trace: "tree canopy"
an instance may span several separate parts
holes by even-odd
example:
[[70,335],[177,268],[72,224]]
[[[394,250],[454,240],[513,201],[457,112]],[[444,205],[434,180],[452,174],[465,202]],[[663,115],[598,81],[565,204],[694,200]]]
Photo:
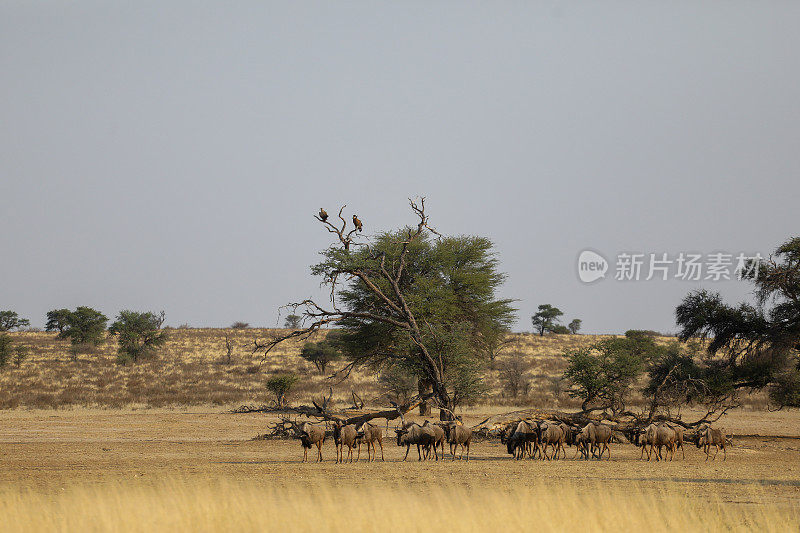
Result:
[[20,318],[17,312],[8,310],[0,311],[0,332],[10,331],[13,329],[19,329],[24,327],[28,327],[30,323],[28,319]]
[[685,341],[696,338],[706,342],[706,358],[695,368],[686,367],[687,376],[676,384],[683,387],[688,383],[704,376],[703,386],[709,393],[721,398],[735,399],[738,391],[767,389],[773,402],[779,406],[800,406],[800,290],[800,237],[794,237],[779,247],[770,259],[751,260],[742,271],[742,278],[754,284],[755,304],[743,303],[734,306],[724,303],[718,293],[702,290],[690,293],[676,309],[676,319],[680,330],[679,337]]
[[59,330],[58,338],[69,339],[73,346],[93,344],[97,345],[101,344],[105,338],[106,325],[108,320],[106,316],[97,310],[84,306],[80,306],[74,311],[63,309],[54,310],[47,313],[47,330]]
[[289,314],[285,319],[284,328],[289,329],[298,329],[301,325],[301,316],[294,314]]
[[559,317],[563,316],[563,312],[559,309],[548,304],[542,304],[538,306],[538,310],[531,318],[534,329],[542,336],[546,333],[554,330],[559,321]]
[[344,371],[363,364],[378,369],[396,365],[430,383],[440,407],[450,410],[460,403],[469,402],[482,392],[481,369],[487,355],[485,340],[508,329],[514,318],[512,300],[496,298],[496,292],[506,278],[498,270],[491,240],[475,236],[444,236],[429,228],[423,199],[419,202],[411,201],[411,208],[418,218],[417,226],[376,234],[367,240],[348,228],[346,220],[340,214],[341,226],[319,219],[331,233],[336,233],[339,242],[322,251],[323,260],[310,268],[330,290],[330,304],[327,308],[310,300],[291,305],[292,312],[301,313],[308,327],[288,333],[262,346],[266,352],[284,339],[307,335],[325,325],[335,324],[342,330],[341,341],[343,350],[350,363]]
[[584,411],[592,409],[609,409],[613,412],[621,412],[625,410],[625,405],[635,381],[644,371],[647,365],[656,355],[660,349],[650,337],[629,334],[622,338],[612,338],[603,340],[586,347],[576,349],[565,353],[568,366],[563,376],[573,384],[568,393],[573,397],[583,399],[582,407]]
[[71,313],[70,309],[62,308],[48,311],[46,317],[47,319],[45,327],[45,331],[58,331],[60,335],[67,328],[68,322],[68,318]]
[[161,327],[166,316],[163,311],[159,314],[148,312],[138,312],[125,310],[120,312],[116,320],[109,328],[109,332],[118,337],[119,346],[118,351],[118,361],[121,363],[136,362],[142,357],[152,355],[157,347],[162,345],[166,342],[167,334]]
[[[330,363],[340,358],[341,354],[337,346],[334,338],[330,338],[316,343],[310,342],[305,344],[301,351],[300,356],[307,361],[312,363],[322,375],[325,373],[326,369]],[[329,337],[333,337],[333,334],[329,334]]]

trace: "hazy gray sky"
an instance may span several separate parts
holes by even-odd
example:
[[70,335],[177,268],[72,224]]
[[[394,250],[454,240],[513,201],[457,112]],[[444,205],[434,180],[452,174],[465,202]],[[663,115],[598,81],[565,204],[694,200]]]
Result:
[[520,299],[518,330],[528,330],[537,304],[547,302],[584,321],[585,332],[617,332],[632,328],[674,330],[673,308],[689,290],[702,286],[718,289],[731,299],[745,298],[749,289],[738,282],[614,281],[613,273],[589,286],[577,279],[578,252],[591,247],[613,262],[618,252],[769,252],[799,229],[798,202],[800,191],[800,3],[796,2],[107,2],[42,2],[0,1],[0,309],[14,309],[40,327],[49,308],[90,305],[113,317],[120,309],[165,310],[170,325],[226,326],[236,320],[274,327],[279,304],[321,294],[308,269],[330,238],[311,216],[323,205],[331,212],[344,203],[361,217],[368,233],[413,222],[406,197],[425,194],[433,225],[446,234],[482,234],[495,240],[502,268],[510,276],[502,294]]

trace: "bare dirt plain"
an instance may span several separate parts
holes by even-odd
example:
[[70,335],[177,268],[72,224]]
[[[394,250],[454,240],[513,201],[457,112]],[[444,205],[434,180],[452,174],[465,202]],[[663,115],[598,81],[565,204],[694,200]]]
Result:
[[[138,484],[156,483],[165,479],[232,481],[273,488],[303,485],[324,485],[378,488],[412,487],[422,492],[441,484],[477,489],[490,487],[505,490],[543,483],[574,486],[576,490],[594,491],[599,484],[619,490],[663,490],[666,486],[702,497],[746,504],[754,490],[778,505],[796,506],[800,501],[800,413],[789,411],[774,413],[759,411],[740,411],[725,418],[725,427],[736,437],[726,460],[706,461],[701,451],[687,445],[686,458],[666,463],[639,461],[639,450],[628,444],[613,444],[611,461],[572,461],[573,449],[567,461],[512,461],[498,441],[479,441],[473,444],[471,462],[447,461],[418,463],[413,449],[406,464],[401,462],[404,451],[388,438],[384,443],[386,463],[366,463],[364,456],[358,464],[336,465],[332,441],[325,444],[323,464],[301,464],[302,452],[298,441],[250,440],[263,431],[269,418],[260,414],[232,414],[215,408],[180,410],[158,409],[132,410],[0,411],[0,487],[51,493],[76,485],[101,486],[122,481]],[[467,424],[476,422],[482,413],[474,412],[465,416]]]

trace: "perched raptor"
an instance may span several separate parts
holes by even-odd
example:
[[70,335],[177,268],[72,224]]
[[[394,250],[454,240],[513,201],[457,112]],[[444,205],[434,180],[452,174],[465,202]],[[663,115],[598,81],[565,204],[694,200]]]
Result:
[[319,218],[324,222],[327,220],[328,216],[327,212],[322,208],[320,208],[319,214]]
[[357,215],[353,214],[353,223],[356,229],[360,232],[362,231],[362,222],[358,219]]

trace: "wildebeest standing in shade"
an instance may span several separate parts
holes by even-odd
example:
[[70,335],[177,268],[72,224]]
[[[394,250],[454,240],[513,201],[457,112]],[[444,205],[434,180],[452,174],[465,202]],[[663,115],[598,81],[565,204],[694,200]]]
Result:
[[662,447],[666,447],[671,462],[674,458],[676,435],[675,431],[671,427],[662,424],[656,426],[651,424],[648,428],[648,438],[651,442],[650,455],[652,455],[655,447],[657,448],[656,455],[656,461],[663,460],[667,461],[662,454]]
[[[610,427],[606,425],[590,422],[581,430],[584,440],[591,445],[592,455],[600,459],[605,451],[608,451],[608,458],[610,461],[610,449],[608,445],[611,439],[612,431]],[[599,454],[595,455],[594,451],[595,447],[599,450]]]
[[435,433],[432,427],[423,427],[418,424],[412,422],[410,423],[404,423],[400,428],[395,430],[397,437],[397,446],[406,446],[407,450],[403,460],[406,460],[410,450],[411,445],[416,445],[418,450],[419,460],[423,460],[422,448],[429,452],[429,448],[435,443]]
[[578,432],[574,437],[573,442],[576,447],[576,452],[573,458],[574,460],[577,456],[579,452],[584,460],[588,460],[591,447],[589,441],[588,436],[583,434],[582,432]]
[[438,460],[438,455],[437,448],[441,448],[441,456],[444,460],[444,445],[446,438],[446,433],[444,429],[441,425],[437,424],[432,424],[426,419],[422,426],[423,427],[428,427],[432,428],[435,434],[435,438],[433,446],[433,449],[435,460]]
[[341,463],[345,462],[343,450],[346,445],[348,449],[348,461],[353,462],[353,449],[358,445],[358,453],[356,461],[360,459],[360,443],[361,443],[356,426],[352,424],[348,425],[343,425],[338,421],[335,423],[333,436],[337,451],[337,457],[336,462]]
[[[360,451],[361,442],[365,443],[367,447],[368,461],[376,460],[376,450],[375,443],[377,442],[381,449],[382,455],[382,461],[385,461],[384,456],[382,443],[383,435],[383,431],[379,426],[368,423],[370,422],[365,422],[361,427],[362,438],[359,442],[359,455]],[[372,455],[370,455],[370,450],[372,450]]]
[[[542,450],[543,454],[541,458],[549,460],[552,458],[558,459],[559,453],[563,450],[564,434],[564,430],[558,425],[552,422],[543,422],[540,426],[540,434]],[[551,457],[547,455],[547,446],[552,446],[554,450],[553,456]]]
[[676,451],[679,447],[682,452],[682,459],[686,460],[685,459],[684,436],[684,429],[682,426],[675,424],[666,424],[672,428],[676,435],[675,447]]
[[307,454],[309,449],[315,444],[319,452],[317,462],[323,461],[321,450],[323,444],[326,436],[326,433],[324,425],[311,424],[307,422],[300,427],[300,432],[299,437],[304,450],[304,457],[303,462],[307,462]]
[[508,453],[512,455],[518,460],[522,459],[527,451],[529,457],[534,457],[534,453],[539,450],[538,437],[539,436],[538,425],[535,421],[529,421],[523,420],[509,427],[506,434],[503,439],[507,447]]
[[696,445],[699,448],[703,448],[706,455],[706,462],[710,455],[710,447],[715,446],[716,450],[712,460],[715,460],[720,448],[723,450],[724,460],[726,460],[726,450],[727,444],[725,435],[722,429],[712,428],[709,426],[705,426],[698,431],[698,435]]
[[654,429],[655,424],[651,424],[643,428],[638,431],[635,436],[634,444],[641,447],[640,459],[644,458],[645,452],[647,455],[647,460],[650,461],[651,455],[651,450],[653,443],[651,439],[654,435],[654,431],[650,431],[651,425]]
[[466,460],[469,461],[469,456],[472,434],[472,430],[461,425],[453,423],[450,427],[448,438],[450,449],[453,460],[457,459],[455,453],[458,446],[461,446],[461,454],[458,458],[459,460],[463,458],[465,449],[467,455]]

